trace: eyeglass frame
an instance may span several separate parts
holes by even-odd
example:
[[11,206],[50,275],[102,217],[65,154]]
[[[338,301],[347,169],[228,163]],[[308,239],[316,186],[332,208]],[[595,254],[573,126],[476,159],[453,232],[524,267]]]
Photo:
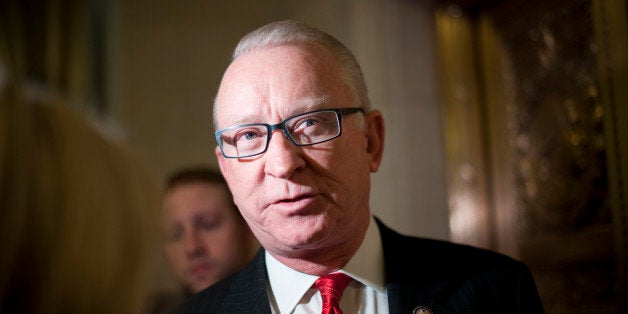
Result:
[[[294,145],[299,147],[310,146],[333,140],[341,136],[342,132],[342,117],[359,112],[365,113],[364,109],[360,107],[352,107],[348,108],[329,108],[313,110],[295,115],[287,118],[276,124],[260,123],[242,124],[233,126],[217,131],[214,133],[216,141],[224,158],[246,158],[256,156],[263,154],[267,151],[272,135],[275,130],[281,129],[283,133]],[[338,133],[332,137],[319,142],[302,144],[296,143],[290,132],[286,128],[286,122],[298,117],[324,111],[335,111],[338,124]],[[226,156],[223,149],[223,145],[220,136],[223,133],[230,130],[248,126],[262,126],[266,127],[267,133],[267,137],[264,149],[258,153],[241,156]]]

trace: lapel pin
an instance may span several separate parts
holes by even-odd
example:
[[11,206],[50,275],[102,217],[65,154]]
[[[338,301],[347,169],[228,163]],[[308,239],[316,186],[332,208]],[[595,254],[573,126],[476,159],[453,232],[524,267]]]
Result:
[[424,306],[418,306],[413,310],[413,314],[433,314],[433,312],[428,308]]

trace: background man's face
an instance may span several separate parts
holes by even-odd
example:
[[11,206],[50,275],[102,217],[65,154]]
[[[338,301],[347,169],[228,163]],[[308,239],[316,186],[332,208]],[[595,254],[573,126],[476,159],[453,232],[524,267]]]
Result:
[[191,292],[195,293],[218,281],[238,269],[246,263],[250,247],[247,243],[252,237],[244,231],[246,227],[235,212],[223,186],[217,184],[201,183],[189,183],[180,185],[167,192],[164,201],[163,217],[165,234],[164,247],[164,254],[177,280]]

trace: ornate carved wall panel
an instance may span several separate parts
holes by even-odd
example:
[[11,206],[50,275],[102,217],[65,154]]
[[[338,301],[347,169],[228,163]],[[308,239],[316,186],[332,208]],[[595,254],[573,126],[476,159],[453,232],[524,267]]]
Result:
[[[548,313],[619,313],[625,310],[626,290],[626,157],[626,94],[620,91],[626,89],[626,33],[625,3],[621,1],[562,0],[540,1],[511,0],[487,2],[464,1],[447,5],[438,13],[439,33],[443,75],[443,93],[447,140],[463,138],[483,156],[474,158],[475,169],[485,169],[476,178],[487,180],[467,186],[461,185],[460,160],[469,160],[467,151],[448,146],[450,199],[455,199],[461,191],[477,191],[486,196],[486,201],[475,204],[484,210],[485,220],[461,231],[452,229],[453,239],[496,249],[523,260],[531,266]],[[465,71],[446,66],[461,60],[469,60],[461,66],[473,70],[475,77],[462,98],[450,98],[461,90],[455,78]],[[481,119],[476,122],[468,119],[466,131],[447,127],[460,112],[473,107]],[[452,38],[451,25],[465,25],[461,21],[468,23],[466,38]],[[470,41],[472,48],[452,54],[453,42]],[[465,206],[451,206],[452,220],[465,215]],[[484,235],[488,229],[490,241],[474,242],[478,235]]]

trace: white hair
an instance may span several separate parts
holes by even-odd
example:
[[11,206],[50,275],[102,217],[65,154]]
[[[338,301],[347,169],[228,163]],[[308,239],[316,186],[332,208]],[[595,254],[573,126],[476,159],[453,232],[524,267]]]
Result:
[[318,29],[301,22],[290,20],[284,20],[267,24],[245,35],[239,42],[234,50],[232,57],[232,61],[244,54],[251,51],[263,48],[287,45],[312,43],[320,45],[328,49],[334,56],[338,62],[348,83],[358,98],[359,102],[359,106],[368,112],[371,105],[368,95],[366,84],[361,68],[352,52],[338,40],[329,34]]

